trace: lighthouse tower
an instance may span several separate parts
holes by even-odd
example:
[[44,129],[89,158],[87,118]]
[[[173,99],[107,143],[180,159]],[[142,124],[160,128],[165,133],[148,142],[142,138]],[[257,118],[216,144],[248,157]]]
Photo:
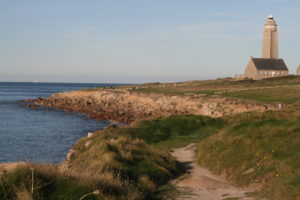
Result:
[[278,38],[277,25],[272,15],[269,15],[269,16],[265,25],[264,26],[263,41],[262,54],[262,58],[265,58],[278,59]]
[[263,41],[262,54],[262,58],[257,58],[251,57],[249,62],[245,70],[244,77],[249,79],[260,80],[266,78],[276,77],[283,76],[288,76],[288,69],[283,59],[280,59],[278,55],[278,40],[277,25],[272,15],[269,15],[266,23],[264,26]]

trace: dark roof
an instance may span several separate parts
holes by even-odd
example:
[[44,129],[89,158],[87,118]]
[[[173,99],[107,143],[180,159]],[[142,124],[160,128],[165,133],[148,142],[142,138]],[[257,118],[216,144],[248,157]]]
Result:
[[259,70],[279,70],[288,71],[288,69],[283,59],[278,59],[260,58],[252,58],[253,61],[258,71]]

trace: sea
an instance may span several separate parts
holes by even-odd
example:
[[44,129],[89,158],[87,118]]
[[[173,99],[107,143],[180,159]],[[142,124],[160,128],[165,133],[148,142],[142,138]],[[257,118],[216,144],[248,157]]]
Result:
[[101,84],[79,83],[32,83],[10,82],[0,82],[0,163],[23,161],[28,161],[36,163],[45,163],[43,162],[58,164],[64,160],[68,151],[77,140],[90,132],[104,128],[111,123],[107,120],[96,120],[90,119],[83,114],[76,112],[64,112],[54,109],[39,107],[35,109],[25,107],[26,103],[20,101],[40,97],[48,97],[55,93],[90,88],[108,86],[114,86],[118,84]]

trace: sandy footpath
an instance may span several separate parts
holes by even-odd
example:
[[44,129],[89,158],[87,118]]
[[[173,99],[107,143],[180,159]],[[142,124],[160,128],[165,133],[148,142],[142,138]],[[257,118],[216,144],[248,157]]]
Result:
[[214,174],[205,168],[200,167],[196,164],[195,159],[195,144],[191,144],[183,148],[173,149],[172,154],[175,158],[187,168],[188,173],[185,179],[179,178],[171,182],[183,193],[177,197],[176,200],[220,200],[232,198],[235,198],[243,200],[254,200],[250,197],[246,197],[246,193],[255,191],[258,187],[253,186],[246,188],[239,188],[235,187],[229,183],[222,177]]

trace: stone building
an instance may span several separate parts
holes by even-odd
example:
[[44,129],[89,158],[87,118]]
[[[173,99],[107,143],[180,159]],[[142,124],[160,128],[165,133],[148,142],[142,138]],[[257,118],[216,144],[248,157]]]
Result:
[[296,72],[297,75],[300,75],[300,65],[299,65]]
[[284,76],[288,76],[288,69],[283,59],[280,59],[278,55],[278,38],[277,25],[272,15],[270,15],[267,20],[266,24],[264,26],[263,40],[262,47],[262,58],[255,58],[251,57],[249,62],[245,70],[244,77],[256,80],[273,77]]

